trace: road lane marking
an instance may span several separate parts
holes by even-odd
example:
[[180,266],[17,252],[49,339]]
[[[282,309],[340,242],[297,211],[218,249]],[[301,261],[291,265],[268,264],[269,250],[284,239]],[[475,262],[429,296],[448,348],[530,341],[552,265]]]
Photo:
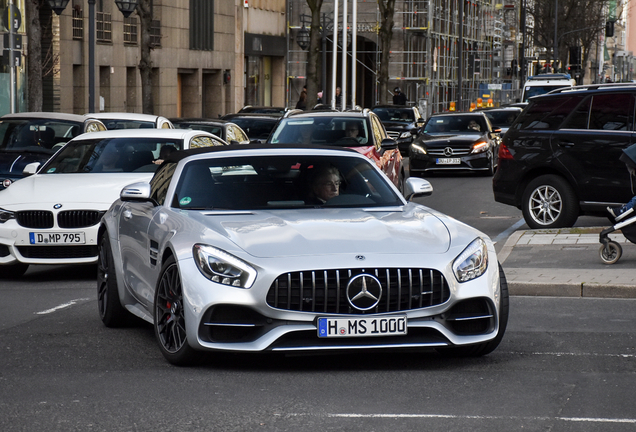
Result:
[[81,301],[86,301],[91,299],[88,298],[78,298],[80,299],[75,299],[68,302],[43,311],[37,312],[34,314],[40,315],[49,314],[57,311],[71,306]]
[[502,240],[507,237],[515,231],[519,229],[525,222],[526,221],[522,218],[514,224],[507,229],[496,236],[492,241],[497,242]]
[[572,417],[518,416],[507,416],[471,415],[456,415],[434,414],[365,414],[346,413],[342,414],[327,414],[327,417],[336,418],[387,418],[391,419],[408,418],[428,418],[451,419],[464,419],[507,420],[543,421],[587,422],[602,423],[621,423],[636,424],[636,419],[604,418],[586,418]]

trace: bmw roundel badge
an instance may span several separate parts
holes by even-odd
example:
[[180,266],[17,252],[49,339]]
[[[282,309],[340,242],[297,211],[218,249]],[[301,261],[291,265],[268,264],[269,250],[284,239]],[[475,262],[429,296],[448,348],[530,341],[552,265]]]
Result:
[[60,203],[56,204],[52,207],[55,209],[59,209],[62,208],[62,204]]

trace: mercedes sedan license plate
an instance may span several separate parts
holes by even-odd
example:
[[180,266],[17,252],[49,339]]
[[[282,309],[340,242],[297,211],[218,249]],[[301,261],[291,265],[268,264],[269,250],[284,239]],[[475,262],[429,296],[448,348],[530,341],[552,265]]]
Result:
[[85,244],[85,232],[79,232],[72,233],[66,232],[45,232],[47,233],[29,232],[30,244],[37,245],[43,244],[44,245],[48,245]]
[[450,165],[461,164],[461,158],[437,158],[436,163],[442,165]]
[[318,318],[318,337],[367,337],[380,336],[403,335],[407,335],[407,320],[406,315],[390,315],[392,316],[372,317],[330,318],[324,317]]

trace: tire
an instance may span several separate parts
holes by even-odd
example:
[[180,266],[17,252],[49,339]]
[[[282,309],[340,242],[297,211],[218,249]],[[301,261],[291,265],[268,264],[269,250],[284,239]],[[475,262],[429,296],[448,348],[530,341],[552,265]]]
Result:
[[617,242],[611,241],[606,245],[602,245],[599,250],[599,254],[602,262],[609,265],[614,264],[621,258],[622,254],[622,247]]
[[441,355],[452,357],[477,357],[489,354],[498,347],[505,333],[507,327],[509,312],[509,295],[507,281],[503,269],[499,263],[500,292],[499,311],[499,326],[497,334],[492,340],[474,345],[442,348],[436,349]]
[[494,175],[495,171],[495,166],[494,159],[492,156],[489,160],[489,164],[488,165],[487,170],[482,172],[482,175],[487,177],[491,177]]
[[21,277],[27,270],[30,264],[19,263],[12,264],[4,265],[0,266],[0,279],[15,279]]
[[196,363],[202,355],[188,344],[186,328],[183,294],[179,270],[174,257],[170,257],[165,263],[162,268],[155,292],[154,311],[154,328],[156,337],[163,355],[170,363],[180,366],[186,366]]
[[557,175],[550,174],[540,176],[530,182],[525,189],[522,200],[522,210],[525,221],[531,229],[542,229],[572,227],[578,218],[579,208],[577,198],[571,186],[561,177]]
[[133,320],[133,316],[122,305],[120,300],[111,245],[108,236],[108,232],[103,232],[99,246],[99,250],[97,270],[97,289],[98,309],[100,317],[106,327],[114,328],[128,326]]

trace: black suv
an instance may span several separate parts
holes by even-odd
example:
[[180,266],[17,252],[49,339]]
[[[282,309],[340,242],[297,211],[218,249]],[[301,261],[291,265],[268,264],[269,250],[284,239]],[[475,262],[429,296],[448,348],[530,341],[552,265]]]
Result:
[[423,126],[425,122],[418,108],[414,106],[394,105],[376,105],[370,109],[374,113],[379,117],[386,130],[389,137],[397,141],[400,151],[404,156],[408,156],[409,147],[418,131]]
[[524,218],[530,228],[556,228],[573,226],[579,215],[606,215],[606,206],[617,206],[628,201],[632,195],[628,172],[619,158],[623,149],[636,142],[636,132],[634,115],[636,106],[636,84],[618,84],[581,86],[553,91],[549,94],[532,98],[528,106],[515,121],[504,137],[499,152],[499,167],[493,179],[494,200],[522,209]]

